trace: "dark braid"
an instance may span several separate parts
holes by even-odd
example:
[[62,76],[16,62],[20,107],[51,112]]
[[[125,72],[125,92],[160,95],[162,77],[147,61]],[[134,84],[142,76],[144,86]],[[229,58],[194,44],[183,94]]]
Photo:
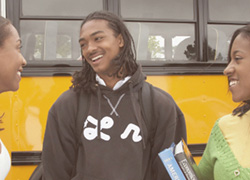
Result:
[[[5,113],[3,113],[0,117],[0,123],[4,123],[2,121],[2,119]],[[0,131],[4,130],[4,128],[0,128]]]
[[249,101],[245,101],[239,105],[236,109],[233,110],[233,115],[238,115],[239,117],[243,116],[246,112],[250,110],[250,99]]

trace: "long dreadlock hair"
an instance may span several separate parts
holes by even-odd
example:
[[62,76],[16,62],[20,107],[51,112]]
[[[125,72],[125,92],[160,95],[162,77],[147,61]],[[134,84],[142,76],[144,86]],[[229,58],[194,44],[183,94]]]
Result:
[[[237,36],[241,34],[242,36],[246,38],[250,41],[250,24],[249,24],[245,26],[236,30],[233,35],[231,39],[230,46],[229,44],[228,59],[228,65],[231,61],[231,51],[233,43]],[[248,101],[243,101],[238,107],[234,109],[232,114],[234,115],[238,115],[239,117],[243,116],[246,112],[250,110],[250,100],[246,100]]]
[[[135,48],[134,41],[130,33],[121,18],[114,14],[107,11],[97,11],[88,15],[81,24],[81,28],[87,22],[93,20],[104,20],[108,22],[108,27],[113,30],[115,38],[117,37],[120,33],[124,41],[124,45],[121,50],[118,56],[112,60],[112,64],[114,68],[114,72],[110,76],[115,76],[119,78],[123,78],[129,75],[132,75],[137,70],[138,66],[136,62],[136,53]],[[96,88],[95,84],[97,83],[95,79],[96,73],[93,69],[87,62],[84,56],[82,56],[82,63],[83,67],[81,71],[76,71],[73,75],[72,84],[70,88],[74,88],[74,91],[78,92],[82,89],[87,92],[95,92]],[[121,72],[122,69],[122,74]]]

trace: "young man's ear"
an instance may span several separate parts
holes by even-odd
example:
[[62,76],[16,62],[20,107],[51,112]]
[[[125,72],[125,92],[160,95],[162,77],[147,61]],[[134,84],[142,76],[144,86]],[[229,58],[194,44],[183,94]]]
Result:
[[117,38],[118,38],[119,42],[119,46],[120,48],[124,46],[124,40],[121,34],[119,34]]

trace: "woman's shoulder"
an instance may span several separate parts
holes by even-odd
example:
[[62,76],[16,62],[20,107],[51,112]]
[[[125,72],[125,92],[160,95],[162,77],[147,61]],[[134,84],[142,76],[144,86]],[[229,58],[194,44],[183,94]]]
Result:
[[211,134],[221,134],[218,132],[223,132],[224,127],[228,127],[228,125],[229,123],[230,125],[229,120],[230,122],[233,117],[232,114],[228,114],[226,115],[225,115],[216,120],[211,131]]
[[236,115],[228,114],[222,117],[218,120],[218,125],[222,131],[236,125],[238,122],[239,124],[239,117]]
[[238,120],[243,119],[249,119],[250,115],[250,111],[249,111],[247,112],[242,116],[234,115],[231,113],[232,114],[228,114],[220,118],[218,121],[220,127],[225,127],[238,125],[237,124],[241,122]]

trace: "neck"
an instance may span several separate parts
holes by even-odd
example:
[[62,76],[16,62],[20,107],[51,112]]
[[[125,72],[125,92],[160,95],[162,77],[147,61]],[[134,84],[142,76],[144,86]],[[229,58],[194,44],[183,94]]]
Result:
[[118,81],[122,79],[120,78],[115,77],[117,76],[111,76],[111,77],[107,75],[103,76],[98,75],[101,77],[99,78],[102,78],[106,85],[108,87],[112,89],[113,89],[113,88]]
[[[117,75],[113,75],[111,76],[107,74],[98,74],[99,77],[105,82],[106,86],[113,89],[113,88],[117,82],[123,79],[124,78],[118,78]],[[119,72],[120,76],[121,74],[121,77],[124,72],[122,67]]]

